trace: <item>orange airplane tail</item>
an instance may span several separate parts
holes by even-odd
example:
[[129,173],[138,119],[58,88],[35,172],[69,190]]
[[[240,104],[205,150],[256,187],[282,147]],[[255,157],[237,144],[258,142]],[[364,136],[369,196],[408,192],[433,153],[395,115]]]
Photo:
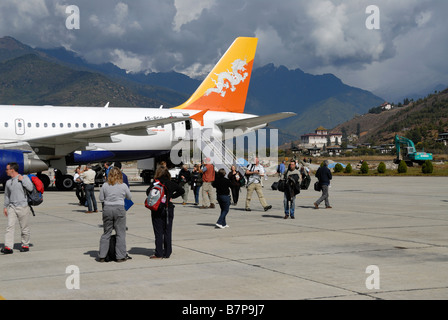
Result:
[[183,104],[172,109],[206,110],[217,111],[243,113],[245,105],[256,49],[258,38],[239,37],[233,43],[191,97]]

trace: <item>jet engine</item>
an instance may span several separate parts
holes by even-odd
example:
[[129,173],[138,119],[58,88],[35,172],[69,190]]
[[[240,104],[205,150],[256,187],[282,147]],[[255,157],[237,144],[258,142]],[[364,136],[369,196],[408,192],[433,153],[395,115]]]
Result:
[[0,183],[3,183],[10,178],[7,175],[5,170],[8,163],[15,162],[19,165],[19,173],[22,174],[35,173],[47,170],[49,166],[41,160],[33,158],[30,152],[19,150],[0,150]]

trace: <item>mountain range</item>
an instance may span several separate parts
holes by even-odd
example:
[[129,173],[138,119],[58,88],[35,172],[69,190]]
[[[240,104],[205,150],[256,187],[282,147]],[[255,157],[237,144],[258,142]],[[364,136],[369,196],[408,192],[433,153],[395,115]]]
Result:
[[[201,81],[176,72],[154,73],[129,73],[110,63],[100,64],[91,64],[75,53],[62,48],[54,48],[50,49],[34,48],[22,43],[11,37],[0,38],[0,104],[36,104],[101,106],[109,102],[112,107],[124,106],[157,107],[161,106],[170,107],[178,105],[185,101],[199,85]],[[286,111],[296,112],[298,116],[272,123],[271,128],[279,128],[280,140],[297,139],[301,134],[312,132],[318,127],[334,128],[339,124],[351,119],[355,114],[363,114],[373,107],[381,105],[384,100],[368,91],[346,85],[333,74],[313,75],[298,69],[290,70],[283,66],[268,64],[253,70],[247,99],[245,112],[261,115]]]

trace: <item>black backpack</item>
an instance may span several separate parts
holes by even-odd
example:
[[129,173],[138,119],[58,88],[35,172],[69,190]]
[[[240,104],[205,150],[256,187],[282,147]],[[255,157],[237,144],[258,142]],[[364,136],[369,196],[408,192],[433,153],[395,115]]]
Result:
[[[115,262],[117,261],[116,256],[116,234],[112,234],[110,240],[109,245],[109,249],[107,254],[105,258],[105,262],[109,262],[113,261]],[[126,259],[133,259],[127,253],[126,255]]]
[[277,186],[277,190],[281,192],[285,192],[286,186],[286,180],[284,179],[280,179],[278,182]]
[[311,177],[308,175],[307,175],[302,179],[301,186],[300,184],[301,189],[306,190],[308,190],[309,186],[311,182]]
[[114,261],[118,260],[116,258],[116,236],[115,234],[110,236],[109,249],[105,259],[106,262]]
[[36,187],[34,186],[32,191],[31,192],[27,190],[26,191],[28,203],[31,206],[36,206],[40,205],[43,201],[43,197],[41,193],[37,191]]

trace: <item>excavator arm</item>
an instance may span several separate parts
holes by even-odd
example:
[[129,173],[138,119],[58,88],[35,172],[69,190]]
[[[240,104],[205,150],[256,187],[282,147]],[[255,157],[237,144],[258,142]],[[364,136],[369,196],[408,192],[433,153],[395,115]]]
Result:
[[421,164],[426,160],[433,160],[432,153],[421,152],[417,152],[413,141],[407,138],[395,135],[394,141],[397,152],[397,157],[394,161],[395,163],[399,163],[401,159],[400,148],[401,144],[406,145],[407,153],[406,151],[405,160],[407,165],[411,167],[414,162]]

